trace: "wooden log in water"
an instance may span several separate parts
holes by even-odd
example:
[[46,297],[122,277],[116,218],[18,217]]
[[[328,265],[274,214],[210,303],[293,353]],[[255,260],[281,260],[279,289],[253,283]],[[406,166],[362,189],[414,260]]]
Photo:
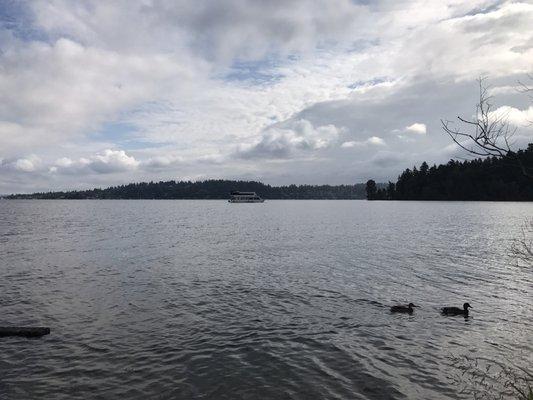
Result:
[[27,337],[39,337],[50,334],[50,328],[46,327],[0,327],[0,337],[12,336]]

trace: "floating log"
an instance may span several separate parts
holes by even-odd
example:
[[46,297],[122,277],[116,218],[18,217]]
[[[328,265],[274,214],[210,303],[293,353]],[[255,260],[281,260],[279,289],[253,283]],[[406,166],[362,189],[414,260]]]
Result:
[[12,336],[27,337],[39,337],[50,334],[50,328],[46,327],[0,327],[0,337]]

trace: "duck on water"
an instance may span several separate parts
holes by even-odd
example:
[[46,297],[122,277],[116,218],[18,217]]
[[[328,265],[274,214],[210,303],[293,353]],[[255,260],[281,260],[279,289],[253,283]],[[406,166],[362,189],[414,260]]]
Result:
[[413,304],[414,303],[410,303],[407,305],[397,305],[390,307],[390,311],[394,313],[413,313],[413,307],[419,307]]
[[441,309],[442,314],[445,315],[461,315],[468,316],[469,314],[469,308],[473,308],[468,304],[470,303],[464,303],[462,309],[458,307],[445,307]]

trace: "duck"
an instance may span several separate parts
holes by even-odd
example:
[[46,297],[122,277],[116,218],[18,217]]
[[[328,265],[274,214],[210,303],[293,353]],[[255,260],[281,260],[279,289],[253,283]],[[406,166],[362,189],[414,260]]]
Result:
[[461,315],[468,316],[469,312],[469,308],[474,308],[468,303],[464,303],[462,309],[458,307],[445,307],[441,309],[442,314],[447,315]]
[[413,304],[414,303],[410,303],[407,305],[395,305],[390,307],[390,311],[394,313],[394,312],[401,313],[413,313],[413,307],[419,307]]

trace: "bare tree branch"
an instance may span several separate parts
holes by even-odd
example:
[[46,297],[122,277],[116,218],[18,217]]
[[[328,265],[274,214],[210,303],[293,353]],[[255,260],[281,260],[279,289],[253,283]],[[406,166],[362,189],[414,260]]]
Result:
[[461,387],[460,393],[472,395],[473,399],[494,400],[515,399],[526,400],[530,400],[533,395],[532,387],[533,383],[533,376],[531,372],[520,366],[516,365],[509,360],[501,361],[493,360],[481,357],[472,358],[466,355],[461,356],[450,356],[450,360],[456,371],[450,378]]
[[[492,98],[489,94],[490,87],[486,85],[486,78],[481,77],[478,79],[479,89],[479,99],[473,119],[469,119],[459,116],[457,118],[460,123],[457,127],[453,121],[445,120],[441,120],[441,124],[443,129],[459,147],[473,155],[483,157],[496,157],[500,158],[508,156],[513,158],[524,175],[533,179],[533,170],[523,165],[522,160],[510,149],[513,144],[512,138],[516,132],[516,128],[512,128],[508,119],[508,114],[495,113],[491,102]],[[531,89],[524,85],[528,91]]]
[[[529,97],[533,99],[533,95],[529,95],[529,93],[533,92],[533,88],[530,86],[521,81],[518,81],[518,82],[520,86],[519,91],[523,93],[528,93]],[[533,81],[533,74],[527,74],[528,78],[532,81]]]
[[519,238],[514,239],[511,248],[511,255],[515,257],[519,264],[524,263],[528,266],[533,266],[533,217],[523,225],[521,235]]

